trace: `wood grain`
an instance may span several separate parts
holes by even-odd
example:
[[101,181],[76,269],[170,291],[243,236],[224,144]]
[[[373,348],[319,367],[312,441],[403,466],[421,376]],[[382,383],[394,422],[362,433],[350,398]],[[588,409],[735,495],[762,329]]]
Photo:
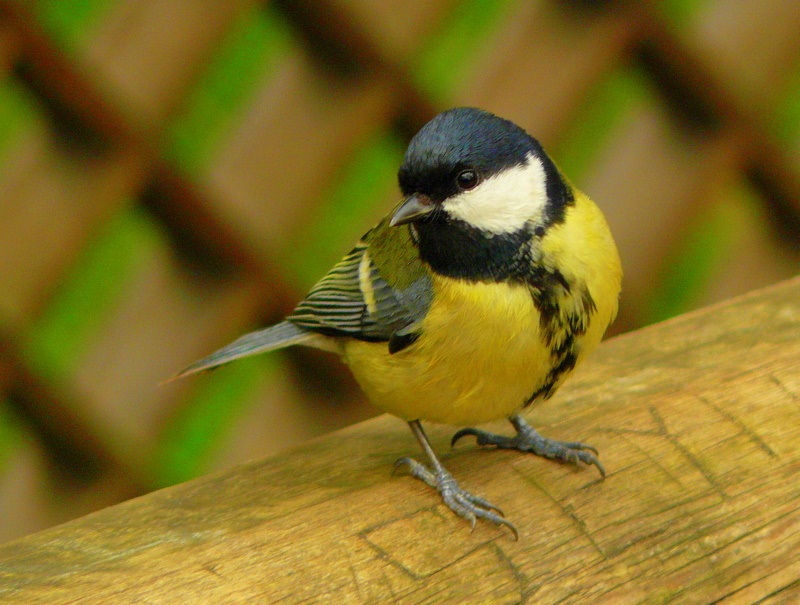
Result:
[[[610,475],[602,482],[592,469],[577,470],[530,456],[461,446],[444,456],[446,465],[465,485],[501,505],[522,534],[516,543],[506,531],[481,523],[472,534],[467,524],[446,510],[423,484],[406,476],[389,474],[395,457],[417,453],[411,436],[401,422],[386,415],[308,443],[292,451],[154,493],[0,547],[0,599],[4,603],[237,603],[249,602],[414,603],[790,603],[800,596],[800,284],[797,279],[606,342],[556,397],[528,415],[550,437],[587,440],[597,446]],[[450,428],[429,427],[435,448],[446,454]]]

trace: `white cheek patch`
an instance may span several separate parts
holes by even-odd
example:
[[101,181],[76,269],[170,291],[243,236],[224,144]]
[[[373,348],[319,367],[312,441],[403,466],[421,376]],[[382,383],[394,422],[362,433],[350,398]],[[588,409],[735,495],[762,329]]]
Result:
[[529,154],[525,165],[509,168],[485,180],[474,189],[454,196],[443,203],[444,210],[452,217],[463,221],[485,231],[495,234],[513,233],[520,230],[530,221],[539,222],[544,213],[547,202],[546,181],[545,171],[539,158]]

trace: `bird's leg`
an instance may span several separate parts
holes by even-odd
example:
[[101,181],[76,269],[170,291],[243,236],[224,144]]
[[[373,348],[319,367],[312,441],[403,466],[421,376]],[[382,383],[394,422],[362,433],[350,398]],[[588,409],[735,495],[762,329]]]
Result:
[[483,498],[474,495],[460,488],[453,476],[445,469],[435,454],[419,421],[415,420],[408,423],[412,432],[427,455],[431,464],[429,468],[413,459],[406,457],[398,459],[395,464],[395,468],[404,465],[408,466],[412,475],[421,480],[438,491],[446,505],[457,514],[469,521],[474,530],[476,523],[476,518],[482,518],[499,525],[506,525],[513,533],[516,540],[519,535],[514,525],[505,519],[501,510]]
[[535,430],[519,415],[514,414],[509,419],[518,433],[513,437],[507,437],[472,428],[462,429],[455,433],[451,441],[451,446],[466,435],[473,435],[477,438],[477,442],[479,446],[493,445],[501,449],[514,449],[535,454],[550,459],[570,463],[577,466],[581,463],[596,466],[604,478],[606,474],[605,469],[597,457],[598,452],[593,446],[578,442],[564,442],[544,437]]

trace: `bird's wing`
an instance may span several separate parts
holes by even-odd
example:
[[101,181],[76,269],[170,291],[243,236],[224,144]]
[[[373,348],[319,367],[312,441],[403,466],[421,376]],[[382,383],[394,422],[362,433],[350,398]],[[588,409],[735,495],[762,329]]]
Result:
[[431,295],[431,282],[429,274],[418,257],[407,227],[389,227],[385,220],[362,238],[351,252],[344,257],[326,276],[321,279],[287,319],[299,327],[332,336],[346,336],[363,340],[379,342],[402,338],[389,348],[394,352],[413,342],[415,331],[427,311]]
[[425,317],[431,296],[431,282],[429,274],[418,257],[407,227],[391,228],[385,220],[371,231],[319,282],[286,320],[270,327],[244,335],[232,343],[194,363],[175,375],[173,379],[216,367],[240,358],[297,344],[320,346],[326,343],[318,335],[345,336],[373,342],[387,342],[391,354],[401,350],[418,339],[421,320]]

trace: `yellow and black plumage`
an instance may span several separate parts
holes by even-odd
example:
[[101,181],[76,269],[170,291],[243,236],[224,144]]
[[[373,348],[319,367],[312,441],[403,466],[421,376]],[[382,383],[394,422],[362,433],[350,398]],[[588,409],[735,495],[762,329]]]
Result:
[[246,336],[184,370],[180,376],[220,365],[241,357],[294,344],[315,346],[339,352],[372,403],[407,421],[430,460],[430,468],[406,457],[397,462],[408,464],[413,474],[438,490],[447,505],[474,525],[477,516],[513,528],[492,504],[461,489],[435,456],[422,429],[421,420],[460,425],[474,424],[508,417],[518,433],[507,438],[470,428],[457,432],[452,442],[468,434],[476,435],[479,444],[518,449],[569,462],[593,464],[605,474],[593,447],[580,443],[564,443],[542,437],[518,415],[524,407],[551,396],[578,362],[593,350],[616,315],[621,278],[619,256],[603,215],[590,199],[570,185],[536,141],[515,124],[478,109],[456,108],[438,115],[411,140],[398,176],[404,200],[319,282],[284,322]]

